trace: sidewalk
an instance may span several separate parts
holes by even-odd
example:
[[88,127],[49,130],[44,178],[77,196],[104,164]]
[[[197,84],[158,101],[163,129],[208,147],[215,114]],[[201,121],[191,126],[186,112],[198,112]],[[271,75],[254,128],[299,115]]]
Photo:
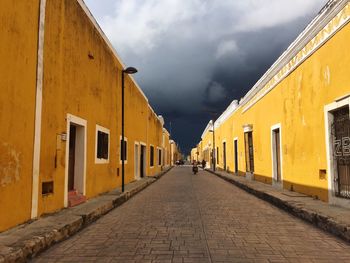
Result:
[[334,206],[329,204],[305,195],[287,190],[274,188],[272,185],[265,184],[257,181],[249,180],[244,177],[231,174],[219,171],[213,172],[212,170],[206,169],[206,170],[250,193],[302,219],[330,233],[339,237],[348,242],[350,242],[350,209]]
[[64,209],[54,214],[42,217],[35,221],[18,226],[0,234],[0,263],[7,262],[25,262],[29,259],[53,245],[68,238],[89,225],[96,220],[113,209],[119,206],[157,180],[171,169],[171,166],[159,174],[153,177],[146,177],[138,181],[133,182],[125,186],[125,192],[121,193],[120,187],[112,191],[89,200],[83,204],[75,207]]

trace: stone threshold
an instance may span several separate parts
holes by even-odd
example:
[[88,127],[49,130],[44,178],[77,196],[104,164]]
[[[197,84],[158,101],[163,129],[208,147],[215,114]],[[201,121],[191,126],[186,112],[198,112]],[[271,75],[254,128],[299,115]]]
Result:
[[266,201],[277,207],[282,209],[293,215],[310,223],[317,227],[342,239],[345,241],[350,242],[350,209],[332,205],[305,195],[300,194],[296,195],[298,193],[283,189],[279,189],[267,184],[260,182],[246,179],[245,177],[234,175],[226,172],[216,171],[215,172],[209,169],[205,170],[213,174],[214,174],[220,178],[225,180],[249,193],[254,195],[261,199]]
[[56,213],[44,216],[31,222],[20,225],[4,232],[0,233],[0,263],[9,262],[26,262],[45,250],[57,243],[67,239],[75,234],[115,208],[121,205],[138,193],[159,179],[165,174],[170,171],[172,167],[167,167],[164,171],[154,176],[142,178],[141,180],[132,182],[126,185],[124,193],[121,193],[121,186],[112,191],[91,199],[80,205],[73,207],[64,209]]

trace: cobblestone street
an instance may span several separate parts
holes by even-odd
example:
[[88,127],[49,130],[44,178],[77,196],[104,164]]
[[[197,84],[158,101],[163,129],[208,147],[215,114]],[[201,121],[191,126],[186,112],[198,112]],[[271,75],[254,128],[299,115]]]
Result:
[[36,258],[33,262],[196,262],[350,262],[350,246],[344,242],[314,227],[206,172],[201,171],[196,175],[192,175],[190,167],[179,167],[172,170],[161,179],[124,204],[68,240],[58,244]]

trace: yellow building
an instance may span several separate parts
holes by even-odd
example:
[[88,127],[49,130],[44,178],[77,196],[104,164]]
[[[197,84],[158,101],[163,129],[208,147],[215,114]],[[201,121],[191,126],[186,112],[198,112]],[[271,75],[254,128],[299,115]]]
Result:
[[2,35],[0,43],[0,69],[1,73],[0,84],[0,121],[1,125],[0,134],[1,138],[0,149],[0,231],[10,227],[17,223],[30,219],[32,188],[33,139],[35,132],[34,122],[35,114],[35,103],[37,82],[38,42],[38,32],[39,0],[31,1],[22,1],[2,0],[0,11],[0,24]]
[[197,146],[196,148],[192,148],[191,150],[190,159],[191,163],[194,163],[192,162],[197,161]]
[[48,213],[57,211],[65,207],[72,206],[115,188],[121,185],[121,160],[123,152],[125,157],[125,183],[161,173],[164,166],[170,166],[170,160],[163,157],[166,152],[170,155],[169,133],[163,128],[164,120],[154,112],[143,92],[130,75],[125,75],[125,151],[121,146],[121,78],[124,65],[82,0],[58,1],[51,0],[31,1],[6,1],[1,3],[1,26],[6,29],[0,43],[1,70],[4,76],[0,80],[0,117],[2,141],[0,145],[0,215],[0,231]]
[[[350,39],[350,5],[348,0],[330,1],[318,15],[245,96],[239,103],[233,102],[215,123],[216,160],[218,168],[249,177],[256,180],[313,196],[333,204],[350,206],[350,128],[349,114],[350,96],[350,73],[349,69],[350,59],[349,47]],[[206,131],[202,137],[203,145],[210,147],[210,132]]]
[[177,163],[175,162],[181,159],[181,157],[182,157],[180,152],[179,151],[177,144],[174,142],[176,141],[170,140],[170,149],[171,161],[171,165],[175,165]]

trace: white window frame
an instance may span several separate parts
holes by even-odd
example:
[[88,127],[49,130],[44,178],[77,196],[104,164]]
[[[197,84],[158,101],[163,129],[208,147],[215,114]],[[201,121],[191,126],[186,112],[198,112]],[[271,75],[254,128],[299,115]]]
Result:
[[[111,141],[110,134],[110,130],[104,127],[97,124],[96,123],[95,140],[95,164],[105,164],[109,163],[110,157],[110,139]],[[108,134],[108,158],[106,159],[102,158],[98,158],[97,156],[98,140],[98,132],[100,131],[104,133]]]
[[329,104],[324,106],[325,132],[326,148],[327,162],[328,196],[328,202],[331,204],[345,207],[350,208],[350,200],[338,197],[335,196],[335,192],[334,179],[335,178],[334,169],[335,163],[333,159],[333,149],[332,144],[331,125],[333,120],[333,116],[332,112],[336,110],[345,106],[348,106],[350,111],[350,94],[341,98],[335,100],[335,102]]
[[[283,188],[283,153],[282,148],[283,150],[282,143],[282,132],[281,123],[274,124],[276,125],[271,126],[271,150],[272,170],[272,185],[277,186],[281,188]],[[276,182],[277,176],[277,167],[275,166],[276,160],[276,155],[274,151],[275,147],[274,132],[277,130],[279,130],[280,150],[280,155],[281,175],[281,182],[279,183]]]
[[[124,136],[124,142],[126,142],[126,154],[125,158],[127,159],[124,160],[124,164],[128,164],[128,153],[129,155],[128,146],[128,138]],[[122,135],[120,135],[120,141],[119,139],[120,149],[120,157],[119,155],[120,159],[119,157],[120,161],[120,164],[122,164],[122,158],[121,160],[122,154],[121,156],[122,148],[121,150],[122,146],[121,143],[122,139]]]

